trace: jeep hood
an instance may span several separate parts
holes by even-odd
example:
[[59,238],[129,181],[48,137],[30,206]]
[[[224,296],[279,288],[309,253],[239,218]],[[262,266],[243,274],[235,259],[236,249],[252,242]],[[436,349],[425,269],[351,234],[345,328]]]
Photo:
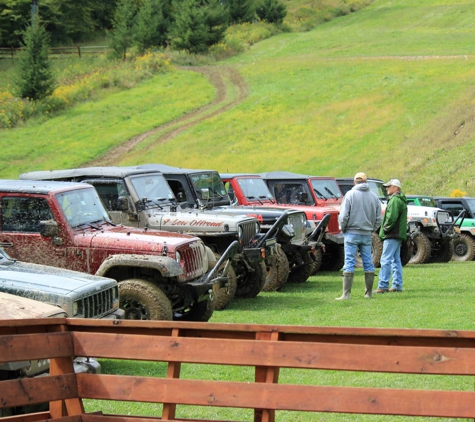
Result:
[[166,242],[169,254],[181,246],[200,240],[198,238],[188,235],[150,229],[144,229],[121,226],[117,226],[102,230],[88,230],[75,236],[75,245],[88,248],[105,249],[111,249],[116,250],[122,253],[161,253],[164,245]]
[[[95,284],[97,290],[102,290],[116,285],[116,281],[109,278],[101,277],[78,272],[35,264],[9,260],[7,265],[3,265],[3,261],[0,259],[0,291],[13,294],[24,296],[23,292],[27,291],[34,292],[38,294],[52,294],[60,296],[68,296],[71,292],[82,293],[89,293]],[[42,300],[34,295],[28,295],[31,299]]]

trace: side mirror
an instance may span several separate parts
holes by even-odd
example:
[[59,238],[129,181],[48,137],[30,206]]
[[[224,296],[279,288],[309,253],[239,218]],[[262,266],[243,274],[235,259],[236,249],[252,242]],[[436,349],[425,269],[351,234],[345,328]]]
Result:
[[208,200],[210,199],[210,193],[208,188],[203,188],[200,190],[201,194],[201,199]]
[[129,205],[128,198],[125,196],[119,196],[117,200],[117,209],[120,211],[128,211],[129,207]]
[[301,192],[299,196],[299,202],[307,203],[308,201],[308,194],[305,192]]
[[56,236],[59,232],[59,228],[57,222],[54,220],[45,220],[39,222],[39,227],[40,235],[46,237],[52,237]]

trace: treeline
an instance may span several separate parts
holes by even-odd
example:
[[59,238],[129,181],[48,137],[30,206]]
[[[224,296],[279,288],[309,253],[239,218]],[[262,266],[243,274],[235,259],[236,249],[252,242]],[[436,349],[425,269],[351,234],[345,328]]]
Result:
[[137,45],[141,51],[151,47],[165,47],[170,46],[175,49],[183,49],[194,53],[206,51],[209,46],[221,41],[229,25],[260,20],[272,23],[282,23],[287,10],[281,0],[103,0],[99,2],[95,0],[0,0],[0,47],[20,47],[23,42],[24,31],[31,24],[32,12],[36,10],[41,21],[48,34],[52,46],[78,43],[90,39],[92,34],[107,32],[111,37],[111,44],[116,51],[124,51],[132,45]]

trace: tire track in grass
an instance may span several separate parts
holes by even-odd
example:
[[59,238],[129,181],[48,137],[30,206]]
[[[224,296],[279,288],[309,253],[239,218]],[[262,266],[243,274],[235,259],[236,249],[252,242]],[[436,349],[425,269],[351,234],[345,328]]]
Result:
[[[122,160],[140,144],[153,135],[159,134],[158,138],[154,141],[154,144],[167,142],[185,130],[205,120],[220,114],[230,109],[243,101],[249,94],[249,89],[247,84],[237,70],[230,67],[217,66],[210,67],[205,66],[201,67],[182,67],[181,70],[187,70],[201,73],[207,77],[215,88],[216,92],[216,97],[212,102],[189,113],[129,139],[125,142],[112,148],[104,155],[99,158],[86,163],[87,166],[100,166],[113,165]],[[230,101],[231,93],[227,85],[228,80],[236,91],[235,98]]]

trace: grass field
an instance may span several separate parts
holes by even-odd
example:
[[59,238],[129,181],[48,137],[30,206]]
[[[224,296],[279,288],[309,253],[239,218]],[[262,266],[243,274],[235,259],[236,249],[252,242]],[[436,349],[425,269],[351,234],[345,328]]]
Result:
[[[342,286],[341,275],[331,272],[323,272],[309,279],[306,283],[285,285],[281,292],[263,293],[252,299],[239,299],[232,301],[227,309],[215,312],[210,322],[239,323],[256,323],[325,326],[424,328],[452,330],[474,330],[475,324],[473,309],[475,301],[475,284],[473,277],[475,262],[460,263],[412,265],[404,267],[404,292],[376,295],[370,300],[364,298],[364,275],[362,270],[357,270],[351,299],[347,301],[337,301],[333,298],[340,297]],[[474,377],[405,375],[327,371],[306,372],[297,370],[282,370],[281,378],[294,384],[309,383],[320,385],[333,385],[460,390],[473,391]],[[276,417],[278,421],[419,421],[429,419],[408,417],[297,413],[283,412]],[[182,377],[207,379],[239,377],[241,381],[252,381],[253,373],[251,369],[217,366],[184,365]],[[102,362],[103,373],[113,372],[118,365],[129,374],[164,376],[166,372],[166,364],[146,362],[118,362],[110,360]],[[132,410],[147,416],[159,410],[160,406],[142,403],[138,405],[126,403],[88,402],[88,411],[100,408],[105,412],[127,413]],[[188,418],[218,415],[222,419],[252,420],[250,412],[228,409],[214,410],[180,407],[179,416]],[[429,420],[450,421],[442,418]]]

